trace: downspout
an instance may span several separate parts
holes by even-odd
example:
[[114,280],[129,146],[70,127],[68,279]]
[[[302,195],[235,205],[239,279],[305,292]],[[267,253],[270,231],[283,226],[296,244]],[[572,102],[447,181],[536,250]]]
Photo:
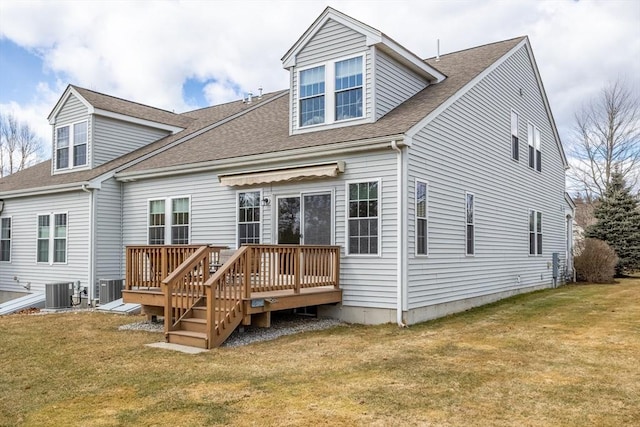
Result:
[[404,254],[404,235],[403,231],[404,226],[403,207],[403,198],[402,194],[403,188],[402,184],[403,180],[403,161],[402,150],[398,145],[396,140],[391,141],[391,148],[397,152],[397,227],[398,232],[397,245],[397,300],[396,319],[398,327],[407,327],[403,320],[403,272],[402,270]]
[[89,194],[89,217],[90,221],[89,225],[88,252],[89,262],[88,281],[87,279],[88,291],[88,305],[90,306],[95,296],[95,285],[94,281],[95,267],[94,229],[95,223],[94,212],[95,214],[94,198],[95,192],[88,188],[87,184],[82,184],[82,190]]

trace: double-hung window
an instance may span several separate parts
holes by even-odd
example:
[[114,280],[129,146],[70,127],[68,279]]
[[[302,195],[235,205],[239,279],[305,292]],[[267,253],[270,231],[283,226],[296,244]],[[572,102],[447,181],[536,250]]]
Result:
[[81,122],[56,128],[55,139],[56,152],[56,169],[67,169],[77,167],[86,166],[87,160],[88,121]]
[[148,243],[152,245],[177,244],[189,244],[190,238],[190,197],[178,197],[173,198],[150,200],[148,207]]
[[314,67],[300,72],[300,88],[299,92],[300,102],[300,126],[307,126],[317,124],[325,123],[325,66]]
[[261,216],[260,199],[261,193],[258,191],[252,191],[250,192],[242,192],[238,193],[238,209],[237,232],[238,246],[245,244],[260,244],[260,232]]
[[529,255],[542,255],[542,213],[534,210],[529,210]]
[[466,193],[466,255],[475,255],[475,196],[471,193]]
[[426,182],[416,180],[416,187],[415,213],[416,217],[416,254],[421,255],[428,255],[428,221],[427,217],[428,203],[427,199],[428,191]]
[[37,230],[37,248],[36,261],[40,263],[67,263],[67,252],[68,230],[67,223],[68,219],[66,213],[54,213],[48,214],[38,215]]
[[519,160],[519,141],[518,134],[519,116],[515,111],[511,110],[511,141],[512,155],[512,159]]
[[335,120],[337,121],[354,118],[363,117],[363,85],[362,62],[362,57],[356,57],[335,63]]
[[370,182],[347,183],[348,203],[348,209],[347,213],[348,217],[348,254],[379,254],[379,205],[379,181],[368,181]]
[[539,172],[541,172],[541,138],[539,129],[533,124],[529,123],[528,126],[528,136],[529,158],[529,167],[535,169]]
[[11,262],[11,233],[12,217],[4,217],[0,219],[0,262]]

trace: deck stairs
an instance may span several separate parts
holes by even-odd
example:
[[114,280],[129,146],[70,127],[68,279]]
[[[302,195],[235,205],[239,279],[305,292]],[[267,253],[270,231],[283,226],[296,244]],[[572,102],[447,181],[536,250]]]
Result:
[[[210,344],[207,332],[207,311],[206,300],[204,297],[198,304],[186,312],[178,321],[173,330],[166,332],[165,336],[167,342],[206,349],[220,346],[242,322],[242,305],[240,302],[230,309],[220,314],[220,308],[215,308],[216,312],[214,318],[213,326],[214,331],[211,335],[211,342]],[[221,307],[223,304],[213,304],[214,307]]]

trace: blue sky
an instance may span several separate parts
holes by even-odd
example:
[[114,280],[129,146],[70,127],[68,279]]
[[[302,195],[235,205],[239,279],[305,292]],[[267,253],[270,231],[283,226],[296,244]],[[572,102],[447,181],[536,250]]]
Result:
[[607,83],[619,77],[626,78],[635,89],[639,90],[640,62],[640,2],[631,0],[585,1],[488,0],[482,1],[205,1],[142,1],[134,2],[1,0],[0,5],[0,112],[11,112],[31,125],[48,145],[51,134],[46,118],[66,86],[70,83],[123,98],[179,112],[237,99],[261,86],[268,92],[288,87],[288,75],[281,65],[280,59],[319,14],[329,5],[380,30],[421,57],[430,57],[436,54],[436,40],[440,39],[441,52],[445,53],[523,35],[529,36],[563,142],[569,146],[574,113]]

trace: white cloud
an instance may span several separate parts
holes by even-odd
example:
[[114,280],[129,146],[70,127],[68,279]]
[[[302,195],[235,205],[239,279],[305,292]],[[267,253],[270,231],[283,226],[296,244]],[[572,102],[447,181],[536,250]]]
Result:
[[[285,88],[289,78],[279,60],[327,5],[324,1],[260,1],[108,2],[26,2],[5,0],[0,7],[0,37],[5,37],[24,47],[40,51],[47,69],[66,82],[170,110],[183,111],[194,107],[183,96],[182,87],[188,77],[210,82],[203,89],[203,97],[211,103],[226,102],[261,86],[268,92]],[[422,57],[435,56],[436,39],[440,38],[442,53],[529,34],[562,138],[566,138],[574,112],[586,99],[619,74],[640,76],[640,2],[628,1],[589,2],[527,1],[510,2],[492,0],[483,2],[469,1],[444,2],[400,1],[389,2],[329,1],[330,5],[380,30]],[[13,107],[26,116],[44,119],[63,90],[53,87],[36,94],[34,103]],[[52,102],[51,91],[57,95]]]

